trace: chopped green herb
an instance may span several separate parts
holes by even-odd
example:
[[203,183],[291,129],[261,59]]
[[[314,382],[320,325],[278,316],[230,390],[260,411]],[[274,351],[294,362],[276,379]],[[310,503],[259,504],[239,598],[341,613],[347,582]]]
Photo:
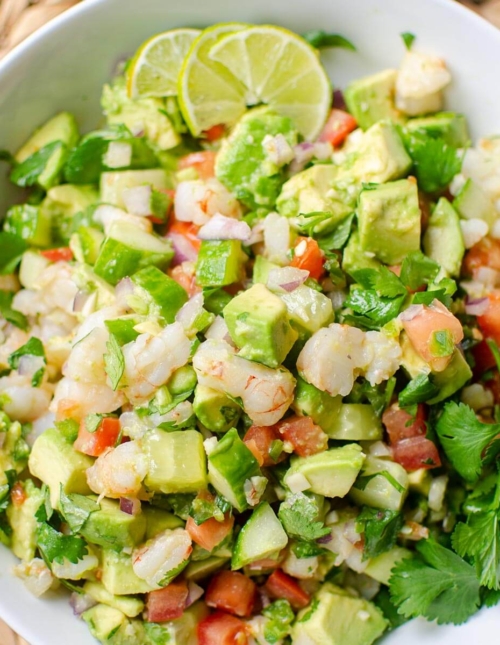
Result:
[[351,51],[356,51],[356,48],[353,43],[344,37],[338,34],[330,34],[322,30],[310,30],[301,36],[312,46],[318,49],[324,48],[339,47],[347,49]]
[[110,381],[112,389],[116,390],[118,387],[124,372],[125,364],[122,350],[114,334],[110,334],[109,339],[106,343],[107,352],[104,356],[105,369]]

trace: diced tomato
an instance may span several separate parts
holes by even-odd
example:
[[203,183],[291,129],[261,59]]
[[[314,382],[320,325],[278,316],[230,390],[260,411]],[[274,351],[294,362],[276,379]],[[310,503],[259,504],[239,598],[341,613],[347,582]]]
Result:
[[291,606],[297,610],[306,607],[310,601],[310,596],[300,586],[295,579],[285,573],[280,569],[276,569],[269,577],[265,584],[265,588],[269,595],[275,598],[288,600]]
[[193,264],[189,262],[183,262],[183,263],[174,267],[168,271],[169,276],[184,288],[190,297],[191,297],[202,291],[202,288],[197,285],[195,272]]
[[324,256],[316,240],[306,237],[299,236],[296,242],[294,252],[294,256],[290,264],[293,267],[309,271],[310,277],[318,280],[324,274]]
[[209,179],[215,177],[215,167],[216,151],[202,151],[191,153],[181,158],[179,162],[179,170],[190,168],[196,169],[200,179]]
[[41,255],[47,259],[52,262],[65,261],[71,261],[73,258],[73,253],[69,247],[62,247],[58,248],[50,249],[41,251]]
[[476,268],[487,267],[500,271],[500,240],[495,239],[488,237],[484,237],[467,252],[464,261],[464,269],[467,274],[472,274]]
[[397,442],[393,447],[393,456],[395,461],[408,471],[420,469],[429,469],[437,467],[441,465],[441,460],[436,445],[431,441],[423,436],[414,436]]
[[277,426],[278,431],[284,440],[292,444],[294,452],[300,456],[306,457],[325,450],[328,444],[328,437],[321,428],[320,426],[314,424],[311,418],[306,416],[303,417],[294,415],[278,423]]
[[257,590],[257,585],[249,578],[240,572],[224,570],[215,575],[210,582],[205,595],[205,602],[210,607],[226,611],[232,614],[242,617],[246,617],[251,615],[255,602]]
[[340,146],[344,141],[349,133],[356,129],[357,123],[353,116],[344,110],[333,108],[323,129],[318,137],[318,141],[323,142],[328,142],[335,146]]
[[146,603],[146,614],[148,622],[164,622],[178,618],[183,614],[188,596],[188,585],[186,581],[182,580],[175,580],[165,587],[148,593]]
[[197,525],[192,517],[189,517],[186,524],[186,528],[192,540],[207,551],[211,551],[227,537],[233,528],[234,522],[234,516],[226,512],[225,519],[221,522],[214,518],[210,518],[201,524]]
[[23,505],[27,498],[27,496],[23,484],[20,482],[16,482],[12,487],[10,493],[11,499],[14,506],[19,507]]
[[221,611],[217,611],[200,622],[197,629],[199,645],[248,645],[248,640],[245,623],[236,617]]
[[102,454],[105,450],[115,445],[119,437],[121,426],[118,418],[110,417],[104,417],[95,432],[90,432],[85,429],[85,420],[81,420],[77,439],[74,443],[74,448],[78,451],[93,457],[97,457]]
[[483,340],[473,347],[472,352],[475,362],[474,371],[474,375],[478,377],[488,370],[494,367],[496,363],[493,353],[485,340]]
[[215,125],[208,129],[203,131],[202,135],[207,141],[212,142],[218,140],[224,136],[226,132],[226,128],[223,124]]
[[406,411],[399,408],[398,404],[394,404],[386,410],[382,417],[382,421],[385,426],[389,436],[389,440],[392,445],[404,439],[426,434],[426,426],[425,422],[426,416],[424,404],[418,404],[416,415],[414,417]]
[[497,344],[500,344],[500,292],[494,292],[489,295],[489,303],[488,308],[482,316],[477,316],[477,321],[481,330],[486,338],[493,338]]
[[433,351],[434,333],[440,331],[450,331],[454,346],[463,339],[464,334],[462,326],[460,322],[441,302],[434,300],[430,306],[422,305],[420,311],[410,319],[402,316],[403,326],[414,348],[420,355],[431,367],[433,371],[443,371],[447,366],[451,359],[451,354],[443,356],[437,356]]
[[274,441],[282,439],[281,438],[275,426],[251,426],[244,436],[243,440],[249,449],[250,449],[261,465],[266,466],[271,466],[286,458],[286,454],[281,453],[279,457],[275,460],[270,456],[269,452]]

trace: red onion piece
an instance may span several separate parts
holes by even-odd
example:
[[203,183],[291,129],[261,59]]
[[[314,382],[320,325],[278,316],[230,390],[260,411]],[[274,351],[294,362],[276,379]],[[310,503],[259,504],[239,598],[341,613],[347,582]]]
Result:
[[139,499],[134,498],[120,497],[120,510],[125,513],[129,515],[138,515],[141,511],[141,503]]
[[170,232],[166,237],[171,240],[174,251],[174,256],[172,262],[173,266],[180,264],[185,261],[196,262],[197,256],[197,251],[187,239],[181,234],[173,232]]
[[244,242],[250,239],[251,231],[249,225],[245,222],[224,216],[217,212],[206,224],[202,226],[198,232],[198,237],[203,240],[240,240]]
[[246,242],[247,245],[250,246],[257,243],[263,242],[264,238],[264,229],[263,220],[259,220],[251,229],[251,234],[249,238]]
[[341,90],[337,89],[333,91],[333,107],[338,109],[345,110],[347,109],[343,93]]
[[204,593],[204,589],[193,581],[190,581],[188,585],[188,596],[186,600],[186,608],[190,606],[196,602]]
[[83,613],[97,604],[99,603],[92,598],[88,594],[73,592],[70,597],[70,605],[73,610],[74,615],[79,616]]
[[318,539],[315,541],[319,544],[326,544],[332,541],[333,538],[332,537],[331,533],[328,534]]
[[468,299],[465,305],[465,311],[468,315],[479,316],[483,315],[487,310],[489,306],[489,299],[485,297],[485,298],[472,299]]
[[309,271],[292,267],[283,267],[279,268],[271,269],[268,276],[267,285],[270,290],[292,292],[301,285],[302,285],[309,276]]

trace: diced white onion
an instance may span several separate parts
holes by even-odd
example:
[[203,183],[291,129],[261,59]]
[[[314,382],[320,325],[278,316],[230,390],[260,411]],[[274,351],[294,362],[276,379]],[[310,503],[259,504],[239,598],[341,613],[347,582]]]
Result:
[[465,306],[465,312],[469,315],[480,316],[485,313],[489,306],[489,299],[485,297],[481,298],[475,299],[467,299]]
[[221,215],[220,213],[216,213],[210,220],[199,229],[198,233],[198,237],[203,240],[239,240],[245,242],[249,240],[251,236],[251,230],[248,224],[245,222]]
[[151,203],[152,189],[151,185],[143,185],[141,186],[137,186],[125,189],[122,193],[122,198],[126,208],[129,213],[139,216],[146,216],[151,214]]
[[286,484],[292,493],[296,493],[301,492],[310,488],[311,486],[310,482],[307,479],[302,473],[296,473],[291,475],[286,478]]
[[191,580],[188,584],[188,596],[186,600],[186,608],[190,606],[196,602],[200,598],[201,598],[204,593],[204,589],[195,582]]
[[278,267],[270,270],[267,281],[267,286],[271,291],[284,292],[291,292],[304,283],[309,276],[309,271],[292,267]]
[[430,510],[439,511],[442,509],[445,494],[448,482],[448,475],[441,475],[433,479],[431,484],[428,497],[429,506]]
[[290,225],[288,219],[275,213],[271,213],[264,219],[264,237],[265,251],[267,258],[271,261],[281,265],[285,265],[289,263],[288,253],[290,248]]
[[274,136],[267,134],[262,141],[262,145],[266,155],[269,160],[278,167],[281,167],[291,162],[294,157],[294,151],[282,133]]
[[472,247],[488,234],[488,225],[484,220],[477,218],[473,218],[465,220],[461,220],[460,224],[465,247],[468,249]]
[[476,411],[479,411],[486,408],[492,408],[494,404],[494,397],[492,391],[486,388],[481,383],[475,383],[463,388],[461,392],[461,401],[469,406]]
[[203,308],[204,300],[203,293],[199,292],[187,301],[176,314],[175,320],[181,324],[185,330],[189,330],[198,316],[203,312]]
[[113,141],[109,143],[106,153],[103,158],[103,164],[109,168],[123,168],[131,165],[132,155],[132,145],[126,142],[117,141]]

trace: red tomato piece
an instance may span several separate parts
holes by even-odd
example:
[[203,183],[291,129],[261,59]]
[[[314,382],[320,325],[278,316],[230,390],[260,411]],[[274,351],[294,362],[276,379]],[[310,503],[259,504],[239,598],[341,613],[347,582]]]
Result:
[[314,424],[311,418],[306,416],[303,417],[294,415],[278,423],[277,428],[284,440],[292,444],[294,452],[300,456],[306,457],[317,453],[326,450],[328,443],[328,437],[321,428],[320,426]]
[[297,610],[306,607],[310,601],[310,596],[300,586],[295,579],[285,573],[281,569],[277,569],[268,578],[264,586],[269,595],[275,598],[288,600],[293,608]]
[[476,268],[485,266],[496,270],[500,270],[500,240],[495,239],[488,237],[484,237],[467,252],[464,261],[464,268],[467,274],[472,274]]
[[119,436],[121,427],[119,419],[112,417],[104,417],[96,431],[92,433],[86,430],[84,419],[80,423],[78,436],[74,444],[75,450],[94,457],[98,457],[108,448],[115,446]]
[[14,506],[19,507],[23,505],[27,498],[27,496],[23,484],[20,482],[16,482],[12,487],[10,493],[11,499]]
[[197,629],[199,645],[248,645],[248,640],[245,623],[236,617],[221,611],[217,611],[200,622]]
[[179,618],[183,614],[188,596],[188,583],[184,580],[175,580],[165,587],[148,593],[146,601],[146,614],[148,622],[163,622]]
[[431,441],[423,436],[414,436],[409,438],[398,441],[393,447],[393,456],[395,461],[408,471],[420,469],[432,469],[441,465],[441,460],[436,445]]
[[328,142],[335,146],[340,146],[344,141],[349,133],[356,129],[357,123],[353,116],[347,112],[337,108],[333,108],[323,129],[318,137],[318,141],[323,142]]
[[50,249],[41,251],[41,255],[47,259],[52,262],[65,261],[71,261],[73,258],[73,253],[69,247],[62,247],[58,248]]
[[211,552],[215,547],[223,541],[232,530],[234,523],[234,516],[226,513],[224,521],[220,522],[214,518],[210,518],[198,526],[193,518],[189,517],[186,524],[186,528],[192,540],[204,549]]
[[472,352],[475,361],[474,374],[477,378],[485,372],[495,366],[496,362],[492,352],[486,341],[484,340],[473,347]]
[[385,410],[381,420],[385,426],[389,436],[389,440],[392,445],[404,439],[426,434],[425,413],[425,408],[423,404],[418,404],[416,416],[414,417],[406,411],[399,408],[398,404],[394,404]]
[[197,172],[200,179],[207,179],[215,177],[215,167],[216,151],[202,151],[188,154],[179,160],[179,170],[190,168],[194,168]]
[[203,131],[202,135],[207,141],[212,142],[218,140],[224,136],[226,132],[226,128],[223,124],[215,125],[208,129]]
[[294,251],[294,256],[290,264],[290,266],[309,271],[310,277],[317,280],[324,274],[324,255],[317,242],[312,238],[298,236]]
[[485,337],[494,339],[497,344],[500,344],[500,292],[496,292],[489,295],[489,303],[488,308],[482,316],[478,316],[477,319],[479,326]]
[[286,458],[286,455],[282,453],[275,461],[269,454],[273,442],[282,439],[275,426],[251,426],[244,436],[243,440],[260,463],[260,465],[267,466],[272,466]]
[[215,575],[210,582],[205,595],[205,601],[208,606],[218,609],[224,610],[232,614],[242,617],[246,617],[251,615],[255,603],[257,588],[256,584],[249,578],[243,574],[235,571],[229,571],[225,570]]

